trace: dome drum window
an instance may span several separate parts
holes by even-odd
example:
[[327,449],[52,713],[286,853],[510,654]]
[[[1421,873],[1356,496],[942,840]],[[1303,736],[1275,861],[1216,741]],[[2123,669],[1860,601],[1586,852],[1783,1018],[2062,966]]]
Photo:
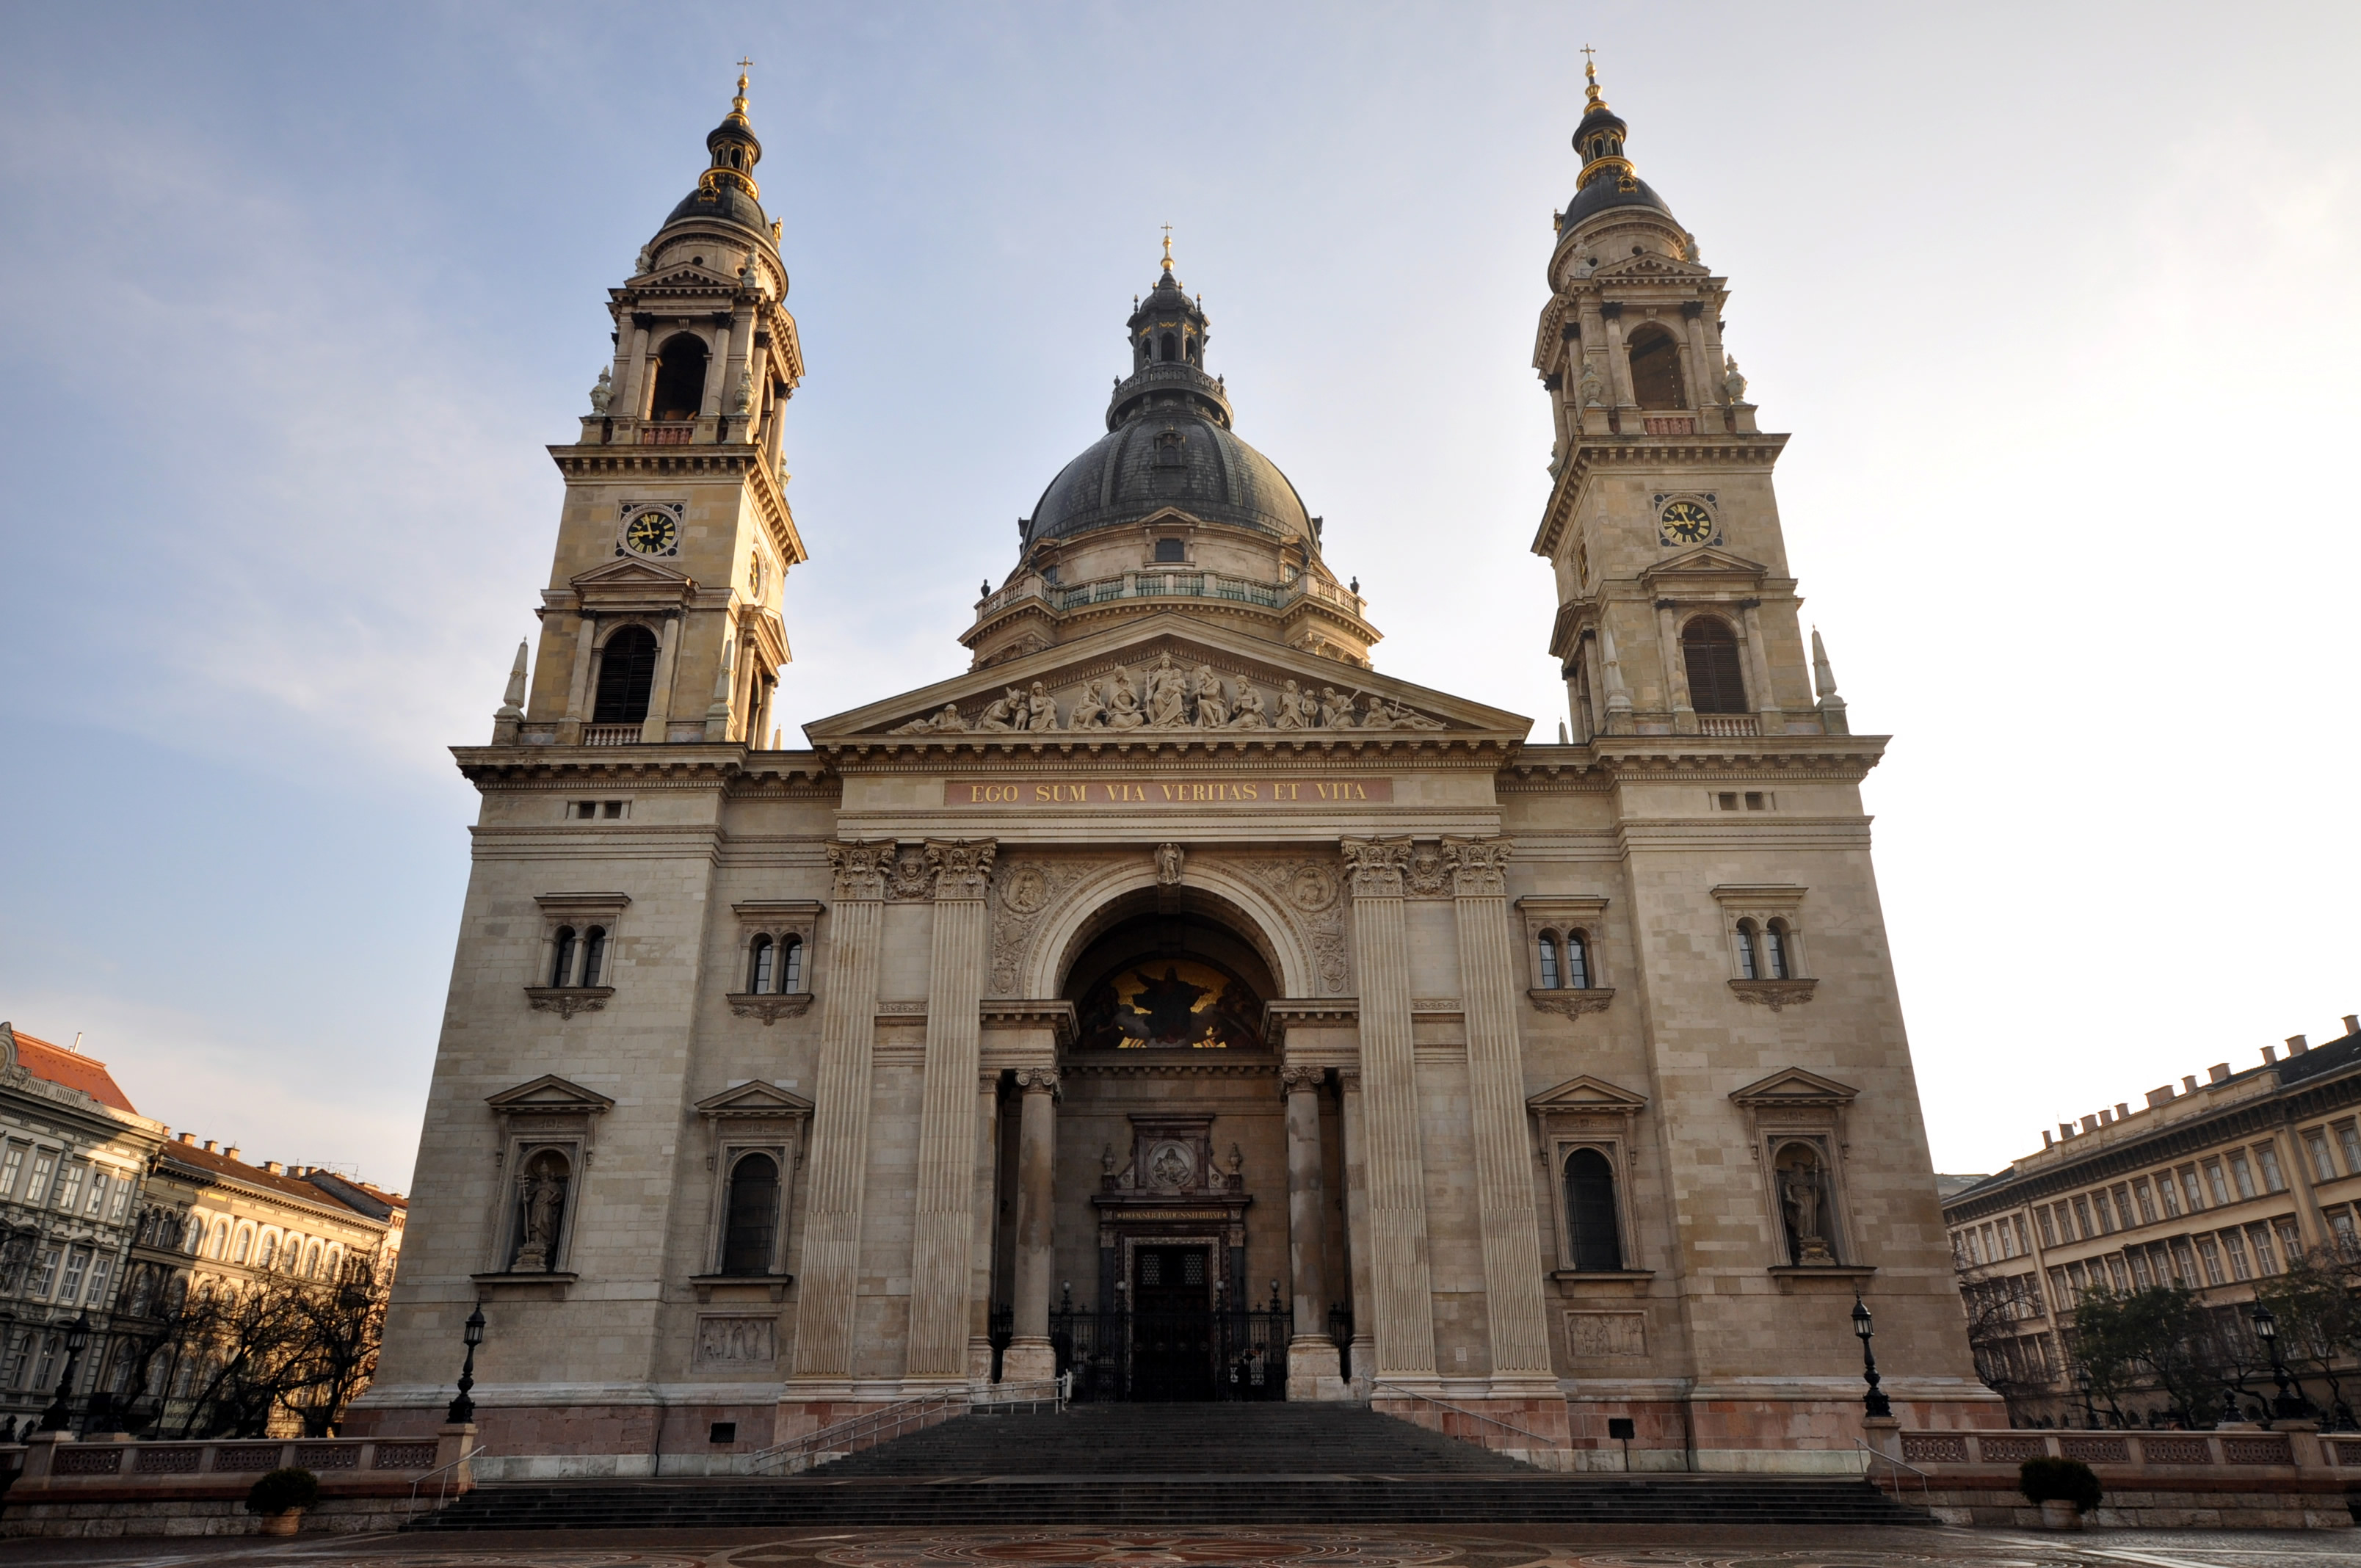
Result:
[[813,901],[746,901],[734,905],[737,948],[730,971],[735,988],[726,997],[735,1016],[758,1018],[766,1027],[780,1019],[807,1013],[814,1000],[810,986],[817,927],[822,905]]
[[538,959],[525,988],[529,1003],[535,1011],[553,1011],[568,1019],[579,1013],[601,1010],[612,993],[620,923],[631,899],[621,893],[548,894],[536,899],[543,916],[543,933]]

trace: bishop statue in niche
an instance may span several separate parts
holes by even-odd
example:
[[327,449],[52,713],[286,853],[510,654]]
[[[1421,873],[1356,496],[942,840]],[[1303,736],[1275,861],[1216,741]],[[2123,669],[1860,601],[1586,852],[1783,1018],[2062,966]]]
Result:
[[1774,1177],[1786,1232],[1789,1262],[1796,1266],[1832,1266],[1839,1263],[1829,1242],[1826,1174],[1817,1148],[1802,1142],[1784,1145],[1775,1157]]
[[519,1206],[516,1250],[509,1269],[514,1273],[543,1273],[551,1271],[563,1223],[569,1171],[567,1160],[556,1151],[545,1149],[533,1156],[518,1179]]

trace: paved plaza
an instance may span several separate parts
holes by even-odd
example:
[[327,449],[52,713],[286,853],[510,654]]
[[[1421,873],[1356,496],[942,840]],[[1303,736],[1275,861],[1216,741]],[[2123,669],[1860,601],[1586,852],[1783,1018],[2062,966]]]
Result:
[[1455,1530],[1308,1527],[1207,1527],[1194,1530],[950,1529],[800,1532],[598,1531],[474,1536],[463,1544],[395,1534],[271,1541],[26,1540],[8,1542],[8,1562],[22,1568],[226,1568],[248,1563],[280,1568],[997,1568],[1001,1565],[1089,1565],[1093,1568],[1422,1568],[1433,1563],[1481,1568],[2293,1568],[2356,1562],[2361,1544],[2346,1532],[2092,1531],[2071,1535],[1932,1529],[1504,1528],[1477,1534]]

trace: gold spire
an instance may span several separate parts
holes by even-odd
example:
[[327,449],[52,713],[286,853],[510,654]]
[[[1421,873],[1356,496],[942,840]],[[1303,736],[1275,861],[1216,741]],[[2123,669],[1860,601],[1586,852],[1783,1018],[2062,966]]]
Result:
[[1608,109],[1596,74],[1595,49],[1586,44],[1581,50],[1586,56],[1587,99],[1586,114],[1592,111]]
[[739,62],[740,71],[737,82],[737,93],[732,101],[732,114],[742,119],[746,117],[748,106],[747,91],[752,62],[751,58],[742,58]]
[[1173,272],[1174,265],[1171,251],[1171,225],[1167,224],[1162,226],[1164,233],[1161,266],[1163,272],[1169,276]]

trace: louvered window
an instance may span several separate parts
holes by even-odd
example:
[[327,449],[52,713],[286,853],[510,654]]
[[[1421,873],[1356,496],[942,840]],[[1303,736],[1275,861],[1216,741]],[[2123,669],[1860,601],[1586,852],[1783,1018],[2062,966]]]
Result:
[[1681,640],[1692,707],[1700,714],[1736,714],[1749,711],[1736,636],[1725,622],[1708,617],[1699,617],[1682,630]]

